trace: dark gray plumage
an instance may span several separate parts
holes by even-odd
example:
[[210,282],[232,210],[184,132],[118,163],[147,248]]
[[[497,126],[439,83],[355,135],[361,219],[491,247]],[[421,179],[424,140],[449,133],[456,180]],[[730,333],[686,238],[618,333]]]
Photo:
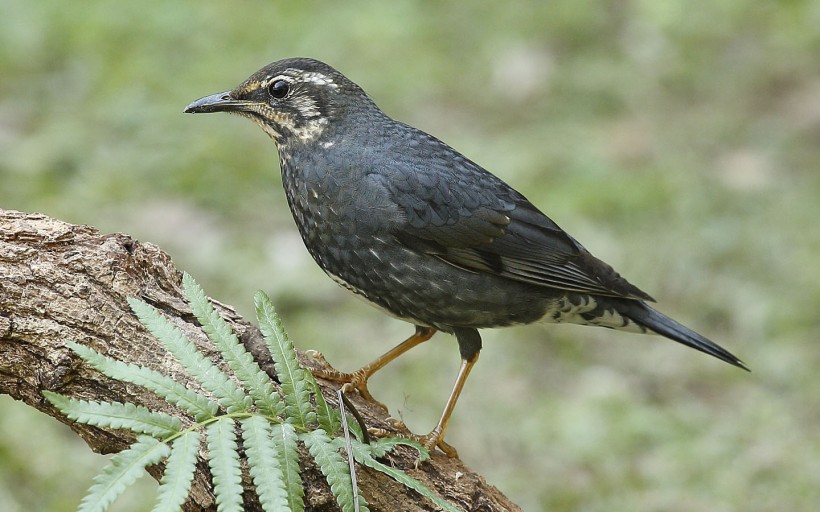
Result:
[[300,233],[313,258],[334,280],[392,315],[417,325],[417,333],[392,351],[354,374],[341,374],[330,369],[323,375],[352,383],[367,397],[366,379],[386,363],[439,330],[456,334],[464,364],[442,420],[424,440],[455,454],[442,440],[448,417],[482,345],[477,329],[538,322],[564,322],[659,334],[744,369],[742,361],[718,345],[651,308],[646,302],[654,300],[589,252],[514,189],[435,137],[385,116],[362,89],[331,67],[313,59],[288,59],[269,64],[233,90],[205,97],[188,106],[185,112],[233,112],[251,118],[277,143],[287,199]]

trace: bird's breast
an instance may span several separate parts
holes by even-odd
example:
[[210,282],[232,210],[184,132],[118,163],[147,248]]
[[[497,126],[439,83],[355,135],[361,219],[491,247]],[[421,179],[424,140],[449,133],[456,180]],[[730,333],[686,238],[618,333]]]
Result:
[[344,270],[346,255],[375,248],[379,243],[377,239],[387,237],[390,231],[389,224],[398,214],[394,206],[386,200],[383,193],[358,169],[332,159],[300,158],[282,159],[282,176],[287,200],[298,229],[310,253],[323,269],[340,276]]

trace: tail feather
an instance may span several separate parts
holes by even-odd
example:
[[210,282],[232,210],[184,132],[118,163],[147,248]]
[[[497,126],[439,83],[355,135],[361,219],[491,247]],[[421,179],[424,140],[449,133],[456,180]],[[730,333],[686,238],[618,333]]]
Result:
[[631,303],[629,308],[621,313],[636,323],[656,333],[687,346],[710,355],[730,364],[748,371],[751,371],[741,360],[719,345],[650,307],[642,302],[636,301]]

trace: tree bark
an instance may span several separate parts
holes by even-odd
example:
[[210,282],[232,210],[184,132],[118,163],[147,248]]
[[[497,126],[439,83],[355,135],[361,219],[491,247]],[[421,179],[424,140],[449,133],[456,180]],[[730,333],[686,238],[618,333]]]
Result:
[[[102,234],[92,227],[69,224],[43,215],[0,210],[0,393],[7,394],[69,425],[96,453],[114,453],[126,448],[135,438],[129,431],[102,429],[69,421],[40,394],[44,389],[87,400],[128,402],[173,414],[182,413],[147,390],[109,379],[85,364],[64,345],[70,339],[122,361],[134,363],[157,370],[192,388],[199,388],[162,346],[143,328],[129,308],[126,297],[138,297],[161,310],[214,361],[225,367],[220,355],[203,334],[181,291],[181,275],[167,254],[151,243],[142,243],[124,234]],[[459,508],[468,511],[516,511],[520,509],[460,461],[435,452],[430,460],[419,464],[410,449],[390,454],[390,463],[418,479]],[[357,466],[358,483],[373,511],[429,511],[438,509],[422,497],[382,474]],[[232,307],[213,302],[267,372],[273,375],[271,360],[257,328],[240,317]],[[324,478],[308,457],[301,458],[308,511],[336,510],[336,505]],[[207,465],[201,457],[185,511],[216,510]],[[379,407],[355,398],[351,398],[369,426],[391,429]],[[336,404],[335,384],[319,380],[321,389],[329,402]],[[260,510],[251,493],[246,492],[246,510]],[[149,470],[153,477],[159,479],[163,469],[157,465]],[[247,492],[253,487],[246,474],[244,481]]]

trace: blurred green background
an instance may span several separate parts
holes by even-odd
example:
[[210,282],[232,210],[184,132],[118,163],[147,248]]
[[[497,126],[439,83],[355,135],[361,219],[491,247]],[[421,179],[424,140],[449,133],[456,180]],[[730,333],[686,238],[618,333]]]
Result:
[[[183,116],[184,105],[201,96],[228,89],[268,62],[290,56],[310,56],[329,62],[361,85],[388,114],[435,134],[515,186],[596,254],[659,300],[659,308],[725,345],[754,369],[751,375],[662,339],[573,326],[528,327],[484,332],[485,348],[447,433],[465,461],[527,510],[758,511],[814,511],[820,501],[820,87],[820,2],[803,0],[645,0],[439,3],[426,1],[330,2],[82,2],[0,0],[0,207],[45,214],[159,244],[212,295],[251,316],[254,290],[269,291],[298,347],[321,349],[338,368],[355,369],[407,336],[413,329],[362,304],[326,278],[304,250],[284,201],[274,146],[255,125],[233,116]],[[0,396],[0,511],[73,510],[106,458],[92,453],[60,423]],[[370,388],[416,431],[427,432],[439,415],[459,363],[455,340],[441,334],[376,375]],[[146,481],[115,504],[119,511],[149,511],[155,483]]]

